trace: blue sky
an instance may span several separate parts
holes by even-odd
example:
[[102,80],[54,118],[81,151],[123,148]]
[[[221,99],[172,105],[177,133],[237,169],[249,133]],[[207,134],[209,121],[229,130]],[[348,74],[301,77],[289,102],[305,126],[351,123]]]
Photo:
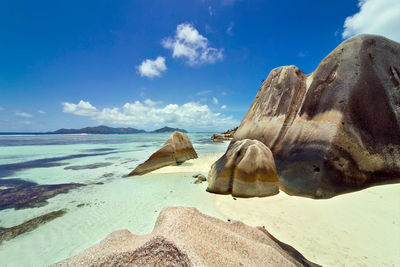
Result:
[[306,73],[311,73],[325,56],[346,38],[359,33],[377,33],[400,42],[400,0],[324,1],[190,0],[138,1],[5,1],[0,2],[0,131],[42,131],[100,125],[132,127],[150,130],[166,125],[183,128],[193,131],[217,131],[238,125],[252,103],[261,83],[272,69],[284,65],[296,65]]

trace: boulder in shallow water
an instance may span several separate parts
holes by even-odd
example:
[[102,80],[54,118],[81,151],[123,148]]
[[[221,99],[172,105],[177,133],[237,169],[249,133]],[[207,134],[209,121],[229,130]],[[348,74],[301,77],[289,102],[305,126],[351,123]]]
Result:
[[[122,230],[114,232],[101,242],[68,259],[55,264],[52,266],[318,266],[305,258],[293,248],[273,238],[266,230],[248,226],[238,221],[227,222],[202,214],[196,208],[174,207],[163,208],[159,215],[152,233],[138,237],[127,230]],[[197,226],[193,232],[193,225]]]
[[195,151],[189,138],[186,134],[181,132],[175,131],[168,139],[161,148],[150,156],[148,160],[136,167],[128,176],[142,175],[157,169],[167,166],[172,165],[176,165],[180,164],[189,159],[194,159],[198,157],[196,151]]
[[257,140],[244,139],[236,142],[230,145],[226,153],[212,165],[208,178],[209,183],[207,191],[215,193],[228,194],[240,197],[258,197],[274,195],[279,193],[278,178],[274,159],[271,151],[264,144]]
[[329,54],[319,65],[314,73],[306,75],[295,66],[287,66],[273,69],[262,85],[252,105],[234,135],[233,144],[244,139],[257,139],[270,148],[274,155],[279,176],[280,188],[289,194],[320,198],[328,198],[339,194],[362,189],[369,186],[400,181],[400,44],[380,36],[370,35],[359,35],[345,41]]
[[199,180],[203,181],[207,181],[207,178],[202,174],[196,174],[191,177],[196,178]]

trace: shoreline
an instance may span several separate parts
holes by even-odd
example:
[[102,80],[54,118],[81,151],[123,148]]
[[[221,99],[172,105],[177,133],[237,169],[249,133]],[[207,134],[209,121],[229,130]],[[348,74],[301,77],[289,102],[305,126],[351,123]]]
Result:
[[400,252],[398,246],[400,242],[400,184],[391,184],[374,187],[324,200],[318,200],[301,197],[290,196],[281,191],[278,195],[262,198],[234,199],[229,195],[214,195],[214,207],[227,218],[240,221],[251,226],[264,226],[277,239],[294,247],[306,258],[323,266],[400,266]]
[[[291,196],[282,191],[278,195],[260,198],[234,198],[230,195],[212,194],[214,207],[224,218],[241,221],[249,226],[265,226],[267,230],[279,240],[293,246],[309,260],[325,266],[400,266],[400,252],[398,248],[400,241],[400,184],[388,184],[371,187],[351,193],[344,194],[328,199],[314,199],[296,196]],[[211,165],[224,153],[199,154],[198,159],[188,161],[178,166],[170,166],[159,169],[153,172],[161,174],[200,173],[207,175]]]

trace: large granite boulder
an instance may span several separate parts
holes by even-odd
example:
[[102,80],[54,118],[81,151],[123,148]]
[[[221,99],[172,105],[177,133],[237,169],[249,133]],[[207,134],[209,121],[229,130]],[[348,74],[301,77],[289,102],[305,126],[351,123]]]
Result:
[[172,133],[172,134],[160,149],[151,155],[148,160],[136,167],[128,176],[141,175],[163,167],[171,165],[176,165],[180,164],[189,159],[194,159],[198,157],[196,151],[195,151],[189,138],[186,134],[181,132],[176,131]]
[[269,148],[265,146],[261,141],[245,139],[236,142],[230,145],[226,153],[212,165],[211,169],[208,176],[209,182],[207,191],[215,193],[226,194],[232,194],[232,196],[245,197],[259,197],[275,195],[279,193],[278,178],[276,167],[272,153]]
[[246,139],[256,139],[262,142],[272,150],[277,166],[281,189],[290,194],[300,195],[316,198],[328,198],[343,193],[362,189],[369,186],[400,181],[400,44],[380,36],[370,35],[358,35],[342,43],[321,62],[314,73],[306,75],[295,66],[287,66],[273,69],[262,85],[253,103],[234,136],[233,143]]
[[319,266],[304,258],[300,253],[290,246],[277,240],[263,228],[250,227],[238,221],[227,222],[202,214],[196,208],[173,207],[163,208],[159,215],[152,233],[138,237],[127,230],[122,230],[114,232],[101,242],[68,259],[57,263],[52,266],[180,266],[315,266]]

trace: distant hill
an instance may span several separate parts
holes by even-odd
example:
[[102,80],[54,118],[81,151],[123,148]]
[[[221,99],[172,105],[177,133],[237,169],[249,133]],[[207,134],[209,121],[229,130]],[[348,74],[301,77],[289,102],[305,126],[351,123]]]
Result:
[[165,133],[177,131],[185,133],[187,133],[187,131],[183,129],[175,128],[173,128],[165,126],[165,127],[158,129],[152,132],[155,133]]
[[60,129],[50,133],[69,134],[85,133],[92,134],[122,134],[141,133],[145,133],[146,131],[128,127],[129,128],[114,128],[106,126],[100,125],[102,126],[92,127],[88,127],[80,129]]

